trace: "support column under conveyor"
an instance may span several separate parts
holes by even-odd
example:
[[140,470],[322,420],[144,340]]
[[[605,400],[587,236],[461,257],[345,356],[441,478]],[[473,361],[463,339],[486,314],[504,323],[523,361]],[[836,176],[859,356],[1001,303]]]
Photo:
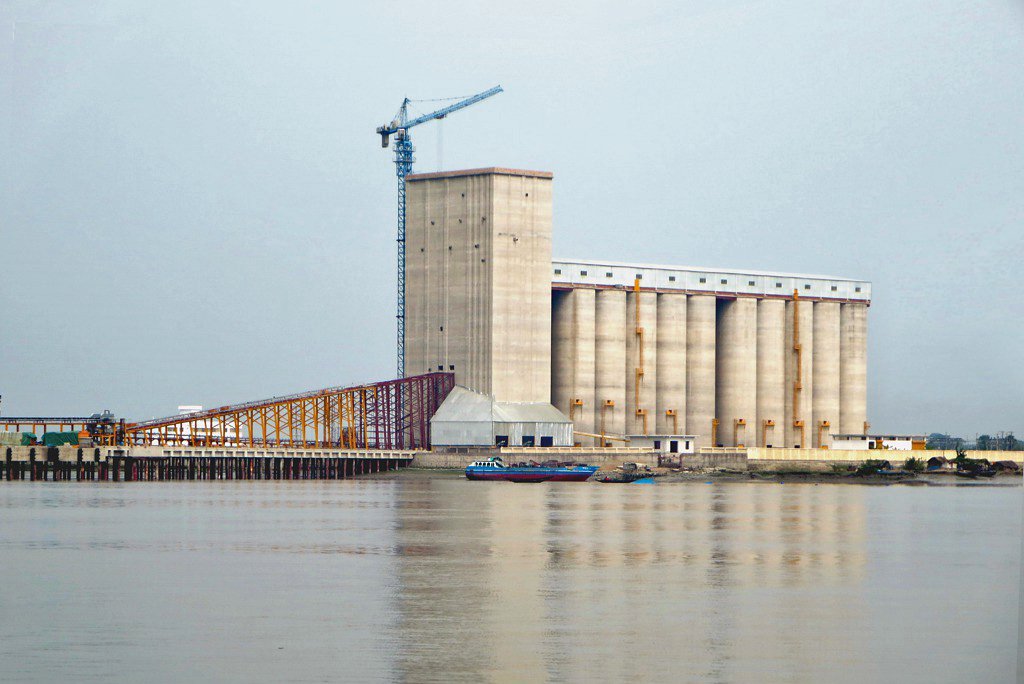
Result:
[[813,423],[810,427],[813,431],[813,435],[809,434],[807,439],[813,439],[811,445],[818,448],[830,448],[832,443],[832,435],[838,433],[837,429],[840,424],[840,356],[840,303],[820,301],[813,304],[813,362],[812,386]]
[[716,410],[718,421],[718,442],[724,446],[753,446],[756,442],[749,431],[756,419],[757,375],[757,301],[752,298],[741,297],[733,300],[722,300],[718,301],[716,378]]
[[641,292],[638,283],[632,292],[627,293],[627,323],[625,380],[626,384],[626,434],[650,434],[654,432],[657,410],[657,347],[656,343],[657,325],[657,294],[653,292]]
[[[595,433],[597,412],[595,396],[595,344],[596,340],[595,321],[596,291],[592,289],[576,289],[568,291],[554,292],[552,306],[552,404],[571,419],[577,432]],[[575,441],[589,446],[594,438],[580,436]]]
[[625,373],[627,318],[626,313],[626,292],[619,290],[599,290],[596,295],[596,323],[595,368],[597,433],[621,435],[625,433],[626,424],[625,417],[626,392]]
[[840,427],[837,433],[850,434],[866,433],[867,345],[867,305],[860,303],[842,303],[840,311]]
[[[783,446],[785,441],[786,361],[786,302],[778,299],[760,299],[757,303],[757,411],[755,425],[748,426],[749,446],[778,447]],[[756,443],[753,435],[756,429]]]
[[688,297],[686,309],[687,320],[686,329],[686,356],[687,372],[685,433],[695,435],[695,447],[714,446],[713,435],[713,421],[715,421],[716,379],[716,297],[712,295],[693,295]]
[[683,294],[664,293],[657,295],[657,386],[656,395],[657,417],[654,430],[658,434],[681,434],[685,432],[686,412],[686,364],[687,296]]

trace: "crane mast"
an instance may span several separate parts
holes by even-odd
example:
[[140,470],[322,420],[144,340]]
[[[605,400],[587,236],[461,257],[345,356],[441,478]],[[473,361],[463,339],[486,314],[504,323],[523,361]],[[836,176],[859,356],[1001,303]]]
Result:
[[409,132],[410,128],[448,115],[499,93],[503,90],[499,85],[427,114],[412,119],[408,119],[409,98],[404,99],[396,116],[391,123],[379,127],[375,130],[381,137],[381,147],[387,148],[392,135],[395,139],[395,154],[394,161],[396,168],[398,196],[397,207],[397,332],[397,377],[401,378],[405,377],[405,313],[406,219],[406,176],[412,173],[415,151]]

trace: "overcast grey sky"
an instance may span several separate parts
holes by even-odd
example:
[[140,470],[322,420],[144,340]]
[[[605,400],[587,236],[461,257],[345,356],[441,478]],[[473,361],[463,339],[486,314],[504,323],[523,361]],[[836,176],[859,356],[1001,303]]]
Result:
[[872,280],[875,298],[869,317],[869,418],[878,431],[1024,432],[1024,312],[1021,271],[1024,260],[1024,2],[1007,0],[774,0],[770,2],[374,2],[370,3],[55,1],[0,1],[0,132],[2,136],[0,386],[3,414],[79,414],[107,408],[130,418],[169,414],[181,403],[221,404],[325,386],[394,376],[395,182],[390,150],[382,150],[373,128],[391,118],[402,99],[464,95],[501,83],[507,92],[414,134],[420,171],[450,168],[498,165],[554,171],[556,256],[834,274]]

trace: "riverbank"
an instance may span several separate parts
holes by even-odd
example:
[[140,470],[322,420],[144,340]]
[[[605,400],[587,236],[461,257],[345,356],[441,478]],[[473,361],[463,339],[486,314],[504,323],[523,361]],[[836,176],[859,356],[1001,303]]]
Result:
[[[694,454],[667,454],[645,448],[612,447],[608,448],[585,447],[581,448],[557,447],[490,447],[486,448],[451,448],[415,452],[409,465],[418,468],[462,469],[474,461],[499,456],[507,463],[552,461],[584,463],[611,469],[627,462],[638,463],[652,468],[667,465],[670,460],[681,466],[693,468],[717,468],[763,472],[790,470],[831,473],[834,467],[854,466],[870,459],[886,459],[897,467],[910,457],[926,460],[933,457],[941,457],[951,461],[957,457],[956,452],[935,450],[923,451],[904,451],[772,448],[724,448],[704,449]],[[985,458],[992,462],[1008,460],[1024,465],[1024,452],[992,451],[969,451],[970,458]]]
[[[694,483],[815,484],[877,485],[948,486],[1018,487],[1024,485],[1024,478],[1020,475],[998,475],[992,478],[982,478],[974,479],[959,477],[951,472],[937,473],[907,473],[859,476],[853,473],[840,473],[816,471],[804,471],[788,469],[751,472],[717,469],[679,471],[667,469],[653,468],[650,475],[657,484]],[[464,470],[452,468],[419,468],[414,466],[376,477],[412,477],[426,479],[447,479],[464,477]],[[603,484],[592,478],[588,483]]]
[[713,481],[718,482],[789,483],[823,484],[883,485],[950,486],[1022,486],[1024,479],[1020,474],[998,475],[992,478],[979,478],[975,479],[959,477],[952,473],[916,473],[904,472],[889,474],[858,475],[853,473],[840,473],[817,471],[779,470],[766,470],[754,472],[720,471],[655,473],[655,480],[660,483]]

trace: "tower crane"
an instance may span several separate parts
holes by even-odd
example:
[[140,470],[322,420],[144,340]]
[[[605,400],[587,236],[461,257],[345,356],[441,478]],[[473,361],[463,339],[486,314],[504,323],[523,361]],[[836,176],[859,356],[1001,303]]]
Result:
[[397,216],[398,273],[397,286],[397,371],[399,379],[405,376],[404,342],[405,338],[405,278],[406,244],[406,176],[411,173],[414,161],[414,149],[408,130],[421,124],[437,119],[441,119],[454,112],[486,99],[503,91],[499,85],[427,114],[412,119],[408,119],[409,98],[404,99],[395,117],[390,123],[379,127],[375,130],[381,137],[381,146],[387,149],[391,135],[395,137],[395,157],[398,191]]

